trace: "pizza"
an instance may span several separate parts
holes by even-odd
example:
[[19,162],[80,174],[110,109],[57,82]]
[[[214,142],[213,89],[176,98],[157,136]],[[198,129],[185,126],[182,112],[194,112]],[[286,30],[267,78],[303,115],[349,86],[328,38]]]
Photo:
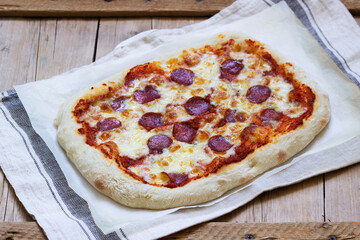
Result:
[[175,52],[153,61],[138,65],[117,74],[86,89],[62,105],[56,120],[58,141],[82,175],[98,190],[121,204],[136,208],[162,209],[197,204],[212,200],[236,187],[247,183],[266,171],[279,165],[304,148],[328,124],[330,112],[328,96],[298,68],[285,60],[267,46],[258,41],[239,33],[217,35],[209,40]]

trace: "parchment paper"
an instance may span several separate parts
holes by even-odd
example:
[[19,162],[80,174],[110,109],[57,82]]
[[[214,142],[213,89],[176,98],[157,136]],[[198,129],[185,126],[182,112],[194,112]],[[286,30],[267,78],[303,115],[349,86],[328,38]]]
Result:
[[[121,43],[108,55],[94,63],[48,79],[15,87],[18,94],[31,120],[33,127],[44,140],[55,156],[71,187],[83,198],[87,201],[95,222],[104,233],[108,233],[128,224],[146,221],[151,224],[152,220],[167,215],[170,220],[173,212],[177,216],[197,209],[181,210],[175,213],[179,208],[164,210],[148,210],[127,208],[98,193],[93,187],[85,181],[67,158],[63,151],[56,141],[56,130],[53,121],[61,104],[74,94],[94,83],[135,65],[150,61],[167,53],[205,40],[209,37],[223,32],[242,32],[268,45],[287,59],[305,71],[330,96],[331,110],[331,121],[324,131],[305,149],[285,164],[262,175],[250,183],[229,192],[219,199],[200,205],[184,208],[197,208],[202,207],[202,213],[215,204],[220,207],[243,204],[255,197],[263,191],[271,189],[294,182],[328,171],[352,164],[360,160],[358,156],[360,152],[355,145],[359,143],[360,127],[358,121],[360,117],[360,91],[335,65],[285,3],[281,3],[262,12],[242,20],[234,13],[225,17],[216,15],[217,21],[206,21],[180,29],[170,30],[153,30],[142,33]],[[279,175],[284,181],[279,181]]]

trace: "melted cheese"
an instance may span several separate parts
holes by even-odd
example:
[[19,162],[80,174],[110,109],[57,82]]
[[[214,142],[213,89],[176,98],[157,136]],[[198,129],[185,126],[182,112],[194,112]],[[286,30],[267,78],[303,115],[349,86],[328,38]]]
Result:
[[[156,184],[165,184],[168,180],[162,173],[182,173],[192,177],[204,170],[204,166],[212,161],[218,154],[210,150],[205,139],[196,139],[193,145],[177,141],[172,136],[172,126],[159,131],[155,129],[148,131],[138,124],[138,120],[146,112],[156,112],[165,115],[172,111],[176,114],[175,120],[179,122],[189,120],[195,117],[188,114],[183,107],[184,103],[193,96],[204,97],[211,94],[210,103],[215,105],[218,112],[222,109],[233,109],[239,112],[244,112],[250,116],[267,108],[282,112],[292,117],[299,117],[305,110],[295,103],[289,103],[289,93],[294,87],[280,77],[264,76],[264,71],[269,71],[271,67],[255,55],[239,52],[230,52],[231,59],[241,59],[244,67],[236,79],[231,82],[220,79],[220,63],[218,57],[210,51],[201,55],[201,61],[196,65],[188,68],[194,72],[195,76],[193,84],[186,86],[180,85],[172,81],[152,82],[153,75],[134,81],[131,87],[124,92],[120,89],[118,94],[132,98],[134,92],[141,89],[150,84],[155,86],[161,97],[146,104],[141,104],[131,99],[125,102],[125,112],[103,112],[99,106],[93,106],[85,118],[94,126],[100,120],[89,117],[97,114],[101,114],[101,119],[112,117],[120,120],[122,124],[120,131],[112,131],[110,138],[105,141],[114,141],[119,149],[120,154],[136,159],[142,156],[147,156],[143,163],[128,168],[148,182]],[[199,131],[205,132],[209,138],[216,135],[222,135],[235,146],[241,143],[239,136],[242,130],[251,123],[249,117],[245,122],[228,123],[222,127],[216,128],[212,127],[223,118],[223,114],[216,114],[215,119],[210,123],[205,124]],[[173,139],[173,144],[160,154],[149,154],[147,143],[149,138],[158,134],[167,135]],[[247,100],[246,95],[248,89],[255,85],[267,85],[272,91],[271,95],[264,103],[254,104]],[[168,62],[160,62],[161,67],[165,72],[165,76],[169,77],[174,67]],[[225,153],[220,156],[227,157],[234,154],[234,146]],[[110,105],[111,99],[106,99],[102,102]],[[171,109],[168,105],[170,103],[176,106]],[[98,138],[98,144],[104,141]]]

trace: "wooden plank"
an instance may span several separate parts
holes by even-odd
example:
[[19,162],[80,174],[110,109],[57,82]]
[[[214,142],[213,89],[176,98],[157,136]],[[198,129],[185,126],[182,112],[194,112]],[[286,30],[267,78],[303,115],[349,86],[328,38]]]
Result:
[[98,19],[90,19],[86,20],[82,19],[52,19],[48,20],[41,20],[38,55],[37,60],[37,69],[36,80],[44,79],[83,65],[91,63],[94,57],[94,53],[98,24]]
[[27,239],[28,240],[43,240],[47,239],[45,235],[42,230],[36,222],[18,222],[14,223],[12,222],[1,222],[0,225],[0,239],[13,240]]
[[[0,92],[11,89],[15,85],[33,81],[36,73],[36,60],[38,44],[40,20],[9,19],[3,19],[0,23],[0,70],[1,74],[0,87]],[[26,221],[31,220],[30,216],[24,209],[19,201],[16,197],[12,188],[4,176],[3,172],[0,170],[0,219],[3,221]]]
[[51,17],[66,16],[97,17],[135,16],[206,16],[210,16],[234,2],[234,0],[225,0],[221,1],[215,0],[207,0],[203,1],[195,0],[183,0],[180,5],[178,0],[173,0],[107,0],[103,1],[91,0],[83,0],[77,3],[72,0],[53,1],[45,0],[34,0],[30,1],[26,0],[2,0],[0,6],[0,16],[32,16]]
[[282,188],[277,189],[264,193],[246,205],[214,220],[218,222],[290,222],[323,221],[324,204],[323,203],[323,177],[319,176],[302,182],[297,184]]
[[173,240],[177,239],[188,240],[202,239],[213,240],[222,239],[222,240],[245,239],[315,239],[327,239],[331,240],[340,239],[360,239],[360,222],[349,222],[337,223],[333,222],[319,223],[310,222],[308,223],[209,223],[201,224],[163,238],[163,240]]
[[0,21],[0,66],[1,80],[0,91],[9,90],[13,85],[33,81],[36,70],[36,62],[33,62],[37,55],[39,32],[39,20],[11,19],[4,19]]
[[[182,0],[181,3],[176,0],[108,0],[101,1],[93,0],[83,0],[78,2],[71,0],[54,1],[46,0],[2,0],[0,4],[0,16],[15,16],[65,17],[109,17],[132,16],[192,16],[211,16],[235,1],[233,0]],[[356,0],[342,0],[346,7],[353,13],[360,13],[360,1]]]
[[262,216],[263,222],[319,222],[323,221],[324,208],[323,197],[323,176],[322,175],[304,181],[295,185],[277,189],[263,194],[261,197]]
[[[360,239],[360,222],[345,222],[339,223],[335,222],[317,223],[310,222],[308,223],[207,223],[198,225],[171,235],[161,239],[165,240],[170,239],[194,240],[199,239],[216,240],[220,239],[224,240],[243,239],[335,239],[339,240],[344,239]],[[28,222],[6,223],[0,223],[0,239],[37,239],[42,240],[46,239],[44,234],[36,222]]]
[[331,221],[360,221],[360,164],[356,164],[356,165],[337,171],[325,174],[325,201],[326,209],[325,214],[326,220]]
[[100,23],[98,37],[98,42],[96,52],[96,60],[113,50],[116,46],[118,44],[122,41],[135,35],[141,32],[151,29],[151,18],[118,18],[114,19],[110,18],[102,19],[101,18]]
[[250,222],[254,223],[263,222],[262,213],[262,207],[261,196],[259,196],[245,205],[229,213],[217,218],[211,221],[218,222],[227,222],[246,223]]

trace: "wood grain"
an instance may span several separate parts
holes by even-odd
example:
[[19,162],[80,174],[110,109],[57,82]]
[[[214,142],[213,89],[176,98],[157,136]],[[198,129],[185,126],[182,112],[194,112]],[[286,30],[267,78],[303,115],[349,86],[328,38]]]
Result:
[[94,52],[96,41],[98,23],[98,19],[90,19],[86,20],[82,19],[52,19],[48,20],[41,20],[40,28],[39,43],[38,56],[34,59],[37,63],[37,69],[36,80],[45,79],[64,72],[76,67],[88,64],[92,62],[94,57]]
[[[78,2],[71,0],[52,1],[48,0],[2,0],[0,4],[0,16],[12,16],[63,17],[98,17],[143,16],[210,16],[233,3],[235,0],[182,0],[181,3],[176,0],[106,0],[102,1],[92,0],[83,0]],[[360,1],[356,0],[341,0],[345,5],[353,14],[360,13]]]
[[96,59],[102,57],[114,49],[120,42],[137,34],[144,31],[151,29],[151,18],[117,18],[115,19],[111,18],[106,19],[101,19],[100,22],[98,37],[98,42],[96,52]]
[[0,224],[0,239],[13,240],[21,240],[25,239],[30,240],[43,240],[47,239],[41,228],[40,228],[36,222],[19,222],[15,223],[11,222],[3,222],[1,223]]
[[266,193],[261,196],[262,208],[262,222],[297,222],[301,221],[310,222],[319,222],[323,221],[324,208],[323,199],[323,176],[321,175],[291,186],[277,189]]
[[196,0],[182,0],[181,4],[176,0],[120,0],[109,0],[105,1],[87,0],[83,0],[77,3],[72,0],[53,1],[45,0],[34,0],[30,1],[26,0],[2,0],[0,6],[0,16],[25,16],[58,17],[68,16],[95,17],[143,16],[210,16],[234,2],[234,0],[225,0],[221,1],[215,0],[206,0],[202,1]]
[[39,20],[11,19],[4,19],[0,21],[0,66],[1,80],[0,91],[9,90],[13,85],[33,81],[36,71],[36,60],[38,46],[39,30],[40,23]]
[[[164,238],[161,239],[166,240],[174,239],[190,240],[201,239],[212,240],[216,240],[220,239],[224,240],[243,239],[295,239],[335,239],[339,240],[346,239],[356,239],[360,238],[360,222],[344,222],[340,223],[334,222],[318,223],[310,222],[306,223],[302,222],[303,223],[207,223],[198,225],[187,229]],[[10,238],[15,240],[19,239],[40,240],[46,239],[44,234],[36,222],[20,222],[16,223],[0,223],[0,239],[8,239]]]
[[337,171],[325,174],[325,214],[326,220],[331,221],[360,221],[360,164]]
[[294,185],[277,189],[264,193],[246,205],[214,220],[218,222],[285,222],[316,221],[320,222],[323,221],[324,208],[323,199],[323,177],[319,176]]
[[243,239],[313,239],[360,239],[360,222],[330,223],[332,222],[320,223],[309,222],[307,223],[207,223],[195,226],[172,235],[168,237],[163,238],[163,240],[177,239],[188,240],[202,239],[211,240],[215,240],[220,239],[224,240]]

